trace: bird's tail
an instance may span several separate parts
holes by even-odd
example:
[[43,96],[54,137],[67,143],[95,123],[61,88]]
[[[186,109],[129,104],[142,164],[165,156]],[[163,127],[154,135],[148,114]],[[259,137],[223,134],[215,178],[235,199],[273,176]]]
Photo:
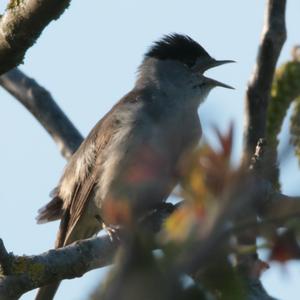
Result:
[[51,300],[53,299],[56,292],[60,284],[60,281],[56,281],[39,289],[37,294],[35,300]]

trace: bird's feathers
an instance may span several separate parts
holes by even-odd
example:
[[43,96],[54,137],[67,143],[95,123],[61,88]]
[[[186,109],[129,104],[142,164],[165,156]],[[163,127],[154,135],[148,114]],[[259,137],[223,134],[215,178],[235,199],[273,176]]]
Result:
[[[120,100],[96,125],[72,157],[68,163],[58,186],[55,191],[55,198],[40,210],[37,218],[39,222],[46,222],[62,216],[62,210],[65,215],[61,224],[56,244],[57,248],[63,246],[85,210],[89,199],[94,192],[95,187],[98,186],[101,190],[102,198],[105,194],[105,191],[113,177],[111,173],[114,169],[112,165],[118,164],[116,150],[119,144],[126,141],[126,134],[130,131],[131,127],[130,123],[134,121],[128,114],[136,114],[136,110],[140,106],[135,103],[137,101],[137,93],[133,91]],[[63,210],[61,208],[63,199]],[[60,208],[59,213],[55,214],[58,210]]]
[[[63,200],[63,206],[64,214],[55,246],[60,247],[72,242],[76,239],[86,238],[100,230],[102,224],[95,224],[97,218],[95,211],[100,213],[102,202],[109,192],[113,191],[114,195],[119,196],[118,191],[125,186],[129,196],[137,199],[135,205],[149,207],[153,204],[165,200],[173,188],[176,181],[173,173],[181,151],[189,147],[191,141],[198,141],[199,137],[197,126],[193,126],[193,130],[185,133],[186,140],[178,134],[176,118],[171,117],[171,113],[160,118],[151,106],[156,104],[151,101],[151,96],[148,92],[133,90],[116,104],[112,109],[94,128],[73,156],[66,167],[56,192],[58,197]],[[46,206],[39,218],[50,213]],[[193,116],[188,114],[186,121],[190,120],[194,123]],[[78,222],[83,222],[86,226],[77,226]],[[94,206],[93,209],[87,209],[91,202]],[[125,178],[125,183],[119,180],[120,177]],[[114,180],[118,181],[117,185],[112,186]],[[184,113],[177,109],[176,113]],[[136,183],[136,177],[140,182]],[[140,181],[145,179],[144,184]],[[79,232],[79,227],[83,230]]]
[[38,224],[41,224],[57,220],[61,218],[63,214],[63,201],[60,197],[56,196],[54,196],[50,202],[45,205],[45,206],[38,210],[38,215],[36,219]]
[[162,60],[167,60],[167,59],[180,61],[190,67],[193,66],[198,58],[208,59],[211,58],[210,56],[203,47],[187,35],[175,34],[171,34],[165,36],[153,44],[148,51],[145,56],[148,57],[153,57]]

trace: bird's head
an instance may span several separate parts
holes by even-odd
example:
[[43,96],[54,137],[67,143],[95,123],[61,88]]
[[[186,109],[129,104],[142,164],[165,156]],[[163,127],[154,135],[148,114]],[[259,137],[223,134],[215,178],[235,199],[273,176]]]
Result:
[[165,92],[177,95],[181,94],[184,98],[193,99],[197,99],[196,102],[201,103],[212,89],[218,86],[226,88],[233,89],[232,87],[216,80],[204,76],[204,72],[211,68],[235,61],[229,60],[216,60],[210,56],[202,46],[188,36],[179,34],[170,34],[157,41],[153,44],[145,55],[145,57],[139,69],[139,78],[138,83],[145,84],[145,82],[150,82]]

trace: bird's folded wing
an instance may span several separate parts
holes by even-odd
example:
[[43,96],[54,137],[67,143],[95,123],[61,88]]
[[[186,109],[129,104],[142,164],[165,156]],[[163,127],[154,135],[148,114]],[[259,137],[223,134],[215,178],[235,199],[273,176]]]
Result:
[[[89,201],[93,196],[93,190],[96,184],[95,176],[92,173],[85,181],[77,186],[72,199],[70,203],[70,206],[66,208],[65,214],[62,219],[56,242],[56,247],[61,247],[74,241],[69,238],[72,233],[78,222],[85,212],[86,207]],[[84,236],[84,232],[82,238],[87,238],[90,236]]]
[[[72,183],[72,193],[70,198],[65,203],[64,207],[65,213],[62,219],[59,232],[57,238],[56,246],[59,247],[64,246],[70,235],[83,214],[89,201],[94,196],[94,189],[97,183],[97,179],[100,175],[102,154],[101,153],[110,140],[113,135],[114,130],[105,131],[105,127],[109,126],[110,120],[108,119],[104,119],[98,123],[84,142],[75,154],[74,159],[65,171],[65,177],[76,177],[76,172],[80,173],[75,182]],[[89,147],[93,147],[94,154],[89,158],[86,157],[85,152],[89,152]],[[61,189],[66,188],[62,185],[68,185],[68,180],[64,181],[64,176],[61,181]],[[102,138],[97,139],[97,135]],[[79,172],[75,169],[79,167]],[[83,156],[87,159],[82,159]],[[89,238],[87,236],[82,238]]]
[[[133,104],[136,96],[135,93],[131,92],[118,102],[106,116],[100,121],[96,125],[73,156],[67,166],[64,174],[60,182],[59,193],[64,202],[64,213],[57,239],[57,247],[63,246],[81,218],[88,203],[93,197],[95,192],[95,188],[101,176],[102,168],[105,162],[107,153],[111,143],[118,134],[126,129],[129,125],[123,123],[121,119],[123,114],[133,113],[132,107],[139,107]],[[115,139],[114,143],[122,142],[118,139]]]

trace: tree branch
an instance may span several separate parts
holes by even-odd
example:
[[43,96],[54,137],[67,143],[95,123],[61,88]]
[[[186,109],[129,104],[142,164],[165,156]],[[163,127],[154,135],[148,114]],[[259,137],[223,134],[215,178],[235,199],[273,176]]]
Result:
[[[286,38],[285,14],[286,0],[266,0],[266,11],[263,29],[255,67],[247,88],[245,100],[246,104],[244,136],[244,157],[246,162],[255,151],[256,144],[260,138],[265,138],[266,132],[267,112],[273,78],[277,61],[281,50]],[[256,241],[256,234],[250,231],[246,231],[238,237],[239,243],[245,245],[255,245]],[[256,255],[239,255],[239,264],[249,270],[256,259]],[[254,213],[251,218],[253,222],[256,222],[256,214]],[[242,215],[239,219],[243,219]]]
[[250,80],[246,94],[246,123],[244,131],[244,148],[245,154],[253,154],[258,138],[264,138],[266,130],[266,117],[272,82],[277,61],[281,50],[286,38],[285,15],[286,0],[268,0],[267,3],[266,13],[264,27],[262,33],[261,41],[253,74]]
[[84,240],[66,247],[55,250],[50,250],[40,255],[28,256],[10,256],[11,275],[5,276],[0,280],[0,299],[17,299],[24,293],[32,289],[39,287],[56,280],[68,279],[81,276],[85,273],[93,269],[105,266],[110,264],[117,248],[117,243],[112,243],[107,235],[91,239]]
[[[109,265],[119,245],[119,241],[112,242],[108,235],[98,237],[79,241],[66,247],[48,251],[40,255],[26,256],[16,256],[12,254],[8,254],[0,238],[0,300],[10,300],[17,299],[23,294],[28,291],[48,284],[58,280],[69,279],[80,277],[87,272],[91,270]],[[153,232],[157,232],[161,227],[163,221],[173,212],[177,206],[167,203],[141,221],[144,228]]]
[[49,92],[41,86],[33,79],[28,77],[22,72],[16,68],[0,76],[0,85],[12,95],[31,112],[34,116],[47,131],[58,145],[63,156],[68,159],[72,155],[82,142],[83,138],[76,128],[56,103]]
[[53,20],[57,20],[68,6],[71,0],[46,0],[42,1],[38,0],[24,0],[20,1],[16,0],[10,0],[4,15],[0,18],[0,74],[2,74],[14,67],[22,63],[26,52],[35,42],[45,27]]

